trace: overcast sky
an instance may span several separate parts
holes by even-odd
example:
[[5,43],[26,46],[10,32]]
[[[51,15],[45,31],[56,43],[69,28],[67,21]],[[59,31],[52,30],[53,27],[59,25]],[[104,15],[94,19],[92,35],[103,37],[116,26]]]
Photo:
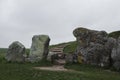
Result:
[[64,42],[71,41],[75,40],[74,35],[73,37],[72,31],[76,28],[81,26],[84,27],[91,29],[100,30],[104,30],[108,32],[110,32],[120,30],[120,0],[0,0],[0,47],[7,47],[14,41],[19,41],[27,47],[29,48],[31,45],[31,40],[33,35],[44,34],[45,34],[49,35],[51,39],[50,44],[54,44]]

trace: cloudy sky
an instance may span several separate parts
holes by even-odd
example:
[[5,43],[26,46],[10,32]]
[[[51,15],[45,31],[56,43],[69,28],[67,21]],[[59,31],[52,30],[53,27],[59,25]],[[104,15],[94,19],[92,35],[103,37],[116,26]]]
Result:
[[117,31],[115,30],[120,30],[120,0],[0,0],[0,47],[7,47],[14,41],[19,41],[29,48],[31,45],[31,40],[33,35],[44,34],[46,34],[50,36],[51,40],[50,44],[54,44],[62,42],[72,41],[75,40],[74,35],[73,37],[72,31],[76,28],[81,26],[84,27],[91,29],[100,30],[104,30],[108,32]]

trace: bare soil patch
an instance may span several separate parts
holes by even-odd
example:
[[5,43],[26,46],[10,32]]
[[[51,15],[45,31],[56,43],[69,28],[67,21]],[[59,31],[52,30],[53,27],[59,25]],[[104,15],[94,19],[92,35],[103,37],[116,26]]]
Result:
[[63,67],[65,66],[61,65],[53,65],[55,66],[47,67],[33,67],[36,69],[44,70],[57,71],[67,71],[69,70]]
[[35,67],[33,68],[39,70],[43,70],[56,71],[62,71],[75,73],[79,73],[84,74],[84,72],[74,70],[70,69],[63,68],[65,67],[62,65],[53,65],[55,66],[47,67]]

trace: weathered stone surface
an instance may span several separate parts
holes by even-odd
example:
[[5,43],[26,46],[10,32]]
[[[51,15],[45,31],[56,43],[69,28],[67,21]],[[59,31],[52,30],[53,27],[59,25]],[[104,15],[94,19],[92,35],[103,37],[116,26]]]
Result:
[[46,59],[49,51],[48,46],[49,48],[49,43],[50,39],[48,35],[35,35],[34,37],[33,35],[32,41],[32,45],[30,51],[29,60],[32,62],[37,62],[43,59]]
[[[80,59],[78,60],[81,60],[81,63],[92,64],[92,65],[105,66],[110,66],[111,60],[111,56],[110,58],[112,50],[112,48],[114,47],[110,46],[115,44],[115,39],[111,38],[109,38],[107,37],[107,33],[104,31],[99,31],[91,30],[84,28],[78,28],[74,30],[73,33],[77,40],[78,44],[79,44],[75,53],[76,54],[77,54]],[[80,56],[81,54],[81,58]]]
[[51,62],[54,64],[58,63],[58,61],[64,60],[66,55],[62,53],[56,53],[52,55],[51,56]]
[[6,55],[5,58],[7,61],[16,62],[24,62],[25,60],[24,53],[25,55],[25,49],[24,44],[23,46],[20,42],[16,41],[12,43],[9,47]]
[[116,43],[113,47],[111,56],[113,63],[113,67],[114,67],[118,70],[120,70],[120,36],[116,41]]
[[77,62],[77,58],[78,58],[75,54],[71,53],[67,53],[65,59],[67,64],[68,63],[76,63]]
[[49,55],[48,53],[47,58],[48,61],[52,61],[51,58],[52,54],[53,55],[57,53],[49,51]]

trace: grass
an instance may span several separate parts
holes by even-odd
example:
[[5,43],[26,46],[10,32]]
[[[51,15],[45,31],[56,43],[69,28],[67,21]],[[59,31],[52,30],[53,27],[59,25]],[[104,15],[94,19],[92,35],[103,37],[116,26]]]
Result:
[[50,49],[58,46],[65,45],[66,45],[64,49],[63,50],[64,53],[71,53],[75,52],[75,51],[77,47],[77,42],[75,41],[69,41],[71,42],[62,43],[54,45],[52,45],[49,47]]
[[7,53],[7,48],[0,48],[0,56],[5,56],[6,51]]
[[[5,56],[5,55],[7,52],[7,48],[0,48],[0,56]],[[29,55],[30,49],[28,47],[25,52],[25,54]]]
[[52,71],[36,70],[32,67],[37,66],[43,66],[37,63],[33,64],[29,63],[9,63],[5,62],[7,63],[1,63],[0,66],[0,80],[120,80],[120,73],[107,71],[101,68],[97,67],[84,65],[76,64],[65,65],[66,68],[71,69],[78,70],[75,72],[66,72]]
[[90,65],[80,64],[74,64],[70,65],[72,64],[67,64],[65,67],[69,69],[73,69],[82,73],[80,74],[84,76],[84,79],[82,80],[120,80],[120,73],[118,72],[113,72],[109,70],[99,67]]
[[4,54],[6,53],[2,53],[1,55],[0,53],[0,80],[120,80],[120,73],[118,72],[112,72],[102,68],[94,66],[81,64],[67,64],[64,66],[68,69],[76,70],[72,72],[65,72],[57,71],[53,71],[37,70],[32,67],[45,66],[52,66],[52,64],[48,61],[42,61],[38,63],[8,63],[4,58]]
[[77,47],[77,42],[75,41],[71,41],[73,42],[69,42],[69,44],[64,48],[63,52],[66,53],[74,53]]
[[65,42],[63,43],[52,45],[49,46],[49,49],[53,48],[58,46],[65,45],[69,44],[69,42]]
[[25,52],[27,56],[29,55],[30,51],[31,50],[27,48]]
[[109,35],[107,36],[112,37],[117,39],[120,35],[120,31],[116,31],[109,33]]

